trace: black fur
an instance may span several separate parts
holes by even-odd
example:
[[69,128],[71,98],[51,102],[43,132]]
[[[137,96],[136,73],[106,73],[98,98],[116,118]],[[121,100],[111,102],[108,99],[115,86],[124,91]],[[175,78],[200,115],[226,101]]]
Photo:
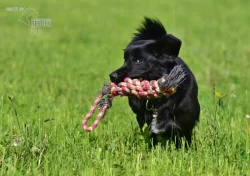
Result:
[[[181,65],[187,75],[185,79],[178,87],[176,93],[170,96],[159,99],[152,99],[148,100],[148,110],[146,107],[147,100],[138,98],[133,96],[128,97],[130,106],[135,114],[140,128],[146,123],[150,126],[154,140],[160,135],[160,136],[173,141],[175,140],[178,147],[183,136],[190,146],[193,128],[199,119],[200,107],[198,100],[198,87],[194,75],[182,59],[178,57],[179,52],[181,45],[181,40],[172,35],[167,33],[160,21],[147,18],[145,19],[141,26],[134,35],[133,39],[128,45],[124,51],[124,62],[123,66],[110,74],[110,78],[112,82],[118,83],[124,80],[125,77],[136,78],[142,78],[148,80],[156,80],[171,71],[175,65]],[[156,118],[153,118],[153,114],[157,114]]]

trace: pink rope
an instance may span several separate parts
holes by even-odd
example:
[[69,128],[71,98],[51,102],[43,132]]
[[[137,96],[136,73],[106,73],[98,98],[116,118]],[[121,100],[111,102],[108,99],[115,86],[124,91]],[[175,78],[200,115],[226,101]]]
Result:
[[[162,96],[167,96],[172,94],[176,92],[176,88],[170,88],[160,89],[158,82],[160,79],[158,81],[154,80],[150,82],[145,80],[140,82],[138,79],[135,79],[125,78],[124,82],[122,82],[117,85],[116,84],[111,82],[109,86],[104,87],[102,91],[99,95],[95,101],[87,115],[84,118],[82,122],[82,127],[85,131],[89,132],[94,130],[98,125],[101,120],[105,114],[106,111],[109,107],[114,97],[118,95],[124,96],[128,96],[132,95],[136,96],[140,98],[156,98]],[[95,112],[97,105],[99,105],[104,95],[108,95],[106,99],[97,116],[96,119],[90,127],[86,125],[88,121],[94,112]]]

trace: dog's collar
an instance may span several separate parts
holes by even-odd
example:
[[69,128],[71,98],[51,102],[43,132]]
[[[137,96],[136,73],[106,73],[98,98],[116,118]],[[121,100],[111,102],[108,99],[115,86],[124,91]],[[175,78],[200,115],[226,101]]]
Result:
[[153,112],[153,116],[152,114],[153,118],[156,118],[157,117],[157,113],[158,109],[156,108],[152,102],[150,103],[152,104],[150,108],[149,105],[149,99],[147,99],[146,102],[146,110],[150,112],[151,110]]

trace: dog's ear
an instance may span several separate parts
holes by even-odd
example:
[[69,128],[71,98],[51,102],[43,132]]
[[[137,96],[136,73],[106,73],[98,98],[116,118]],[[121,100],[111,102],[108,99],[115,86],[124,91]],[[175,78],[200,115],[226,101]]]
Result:
[[155,41],[151,46],[154,52],[161,54],[166,54],[172,56],[177,57],[179,53],[181,47],[182,41],[176,37],[170,34],[167,34],[160,39]]

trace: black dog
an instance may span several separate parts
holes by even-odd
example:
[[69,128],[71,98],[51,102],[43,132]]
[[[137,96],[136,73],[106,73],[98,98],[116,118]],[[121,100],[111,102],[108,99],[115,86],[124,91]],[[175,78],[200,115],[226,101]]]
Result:
[[180,146],[180,140],[183,136],[186,140],[189,146],[191,142],[193,128],[199,120],[200,106],[198,100],[198,87],[194,76],[188,67],[181,58],[178,57],[179,52],[181,45],[181,40],[170,34],[167,34],[165,29],[160,21],[147,18],[145,18],[141,26],[134,35],[133,39],[128,45],[124,51],[124,65],[120,68],[110,74],[110,78],[112,82],[118,83],[124,80],[125,77],[135,78],[149,80],[156,80],[168,73],[177,65],[181,65],[184,70],[187,74],[184,81],[178,86],[176,93],[168,97],[157,99],[142,99],[132,96],[128,97],[129,101],[129,104],[136,116],[140,128],[141,130],[145,122],[149,125],[152,132],[154,141],[157,142],[157,136],[160,136],[170,140],[175,141],[177,146]]

